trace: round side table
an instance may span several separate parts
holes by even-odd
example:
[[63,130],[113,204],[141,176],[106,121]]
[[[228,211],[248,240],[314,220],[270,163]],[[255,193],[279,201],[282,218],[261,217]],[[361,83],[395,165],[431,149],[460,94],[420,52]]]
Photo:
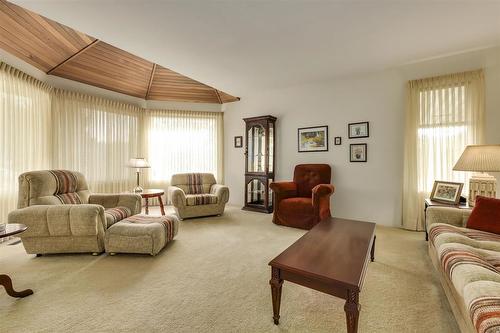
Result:
[[[33,294],[33,292],[30,288],[19,292],[14,290],[13,287],[11,278],[5,274],[0,274],[0,285],[4,287],[8,295],[12,297],[22,298]],[[6,224],[4,228],[0,229],[0,238],[3,238],[19,234],[27,230],[27,226],[23,224]]]
[[165,215],[164,205],[163,204],[162,195],[164,195],[164,190],[158,189],[146,189],[141,192],[136,194],[138,194],[142,195],[140,196],[145,199],[145,212],[148,216],[149,212],[149,198],[153,198],[157,197],[159,201],[161,213],[161,215]]

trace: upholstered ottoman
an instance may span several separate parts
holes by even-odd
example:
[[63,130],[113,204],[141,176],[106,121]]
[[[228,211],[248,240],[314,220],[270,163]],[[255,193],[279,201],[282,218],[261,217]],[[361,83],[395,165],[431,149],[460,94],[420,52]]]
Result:
[[105,240],[105,251],[111,255],[118,253],[134,253],[155,255],[161,251],[165,246],[169,242],[174,238],[178,231],[179,221],[178,217],[174,215],[158,216],[152,216],[140,214],[129,217],[114,224],[106,231]]

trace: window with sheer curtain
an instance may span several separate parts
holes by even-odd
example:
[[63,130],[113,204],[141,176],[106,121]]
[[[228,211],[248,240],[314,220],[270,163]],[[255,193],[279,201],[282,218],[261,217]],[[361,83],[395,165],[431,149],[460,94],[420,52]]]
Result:
[[84,174],[93,192],[117,192],[130,190],[133,186],[132,170],[126,167],[126,163],[130,158],[137,157],[139,149],[139,136],[140,108],[127,104],[77,93],[64,91],[59,89],[54,91],[52,99],[53,123],[53,168],[79,171]]
[[[404,188],[403,199],[403,224],[405,228],[416,230],[424,230],[424,199],[429,196],[435,180],[462,182],[467,188],[469,173],[452,171],[454,165],[467,145],[481,143],[483,134],[484,108],[484,76],[482,70],[418,80],[410,81],[408,85],[408,108],[406,128]],[[467,193],[466,187],[463,193]]]
[[50,87],[5,64],[0,63],[0,224],[6,223],[8,212],[16,208],[18,188],[18,175],[26,171],[47,168],[50,166],[51,142],[50,130],[51,124],[51,110]]
[[144,130],[145,140],[148,144],[146,156],[151,165],[151,169],[146,172],[146,178],[150,186],[164,188],[168,185],[172,174],[188,172],[204,172],[213,173],[218,181],[222,181],[222,146],[223,114],[219,112],[167,111],[169,110],[147,110],[143,113],[144,119]]

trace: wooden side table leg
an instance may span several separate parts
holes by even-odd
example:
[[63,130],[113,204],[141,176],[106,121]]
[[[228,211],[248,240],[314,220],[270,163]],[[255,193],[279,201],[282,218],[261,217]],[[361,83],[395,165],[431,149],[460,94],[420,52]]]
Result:
[[146,215],[149,215],[149,199],[147,198],[145,198],[145,211]]
[[376,239],[376,235],[374,235],[374,238],[371,250],[371,261],[372,263],[375,259],[375,249]]
[[34,292],[30,289],[23,290],[18,292],[13,289],[12,281],[10,277],[7,275],[0,275],[0,285],[4,287],[8,295],[12,297],[22,298],[30,295]]
[[346,314],[347,332],[350,333],[356,333],[358,329],[358,324],[360,308],[359,303],[359,293],[354,291],[349,290],[348,293],[346,302],[344,308]]
[[160,194],[158,197],[160,206],[161,214],[161,215],[165,215],[164,205],[163,202],[162,197]]
[[283,280],[280,277],[280,271],[278,268],[272,267],[272,276],[270,282],[272,294],[273,312],[273,316],[274,324],[278,326],[280,315],[279,316],[280,309],[281,297]]

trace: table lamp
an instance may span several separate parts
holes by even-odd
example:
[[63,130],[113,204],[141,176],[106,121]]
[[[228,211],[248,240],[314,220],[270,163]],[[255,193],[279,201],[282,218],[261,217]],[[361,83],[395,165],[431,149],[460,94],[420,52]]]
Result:
[[469,181],[469,206],[474,206],[476,196],[496,197],[496,189],[497,181],[495,177],[487,174],[487,172],[500,172],[500,145],[468,145],[465,149],[461,156],[453,168],[456,171],[466,171],[481,172],[481,174],[472,175]]
[[131,158],[128,163],[127,166],[130,168],[135,168],[136,170],[136,186],[133,191],[133,192],[138,193],[142,193],[143,189],[140,185],[140,169],[146,168],[150,168],[150,166],[148,162],[143,158]]

